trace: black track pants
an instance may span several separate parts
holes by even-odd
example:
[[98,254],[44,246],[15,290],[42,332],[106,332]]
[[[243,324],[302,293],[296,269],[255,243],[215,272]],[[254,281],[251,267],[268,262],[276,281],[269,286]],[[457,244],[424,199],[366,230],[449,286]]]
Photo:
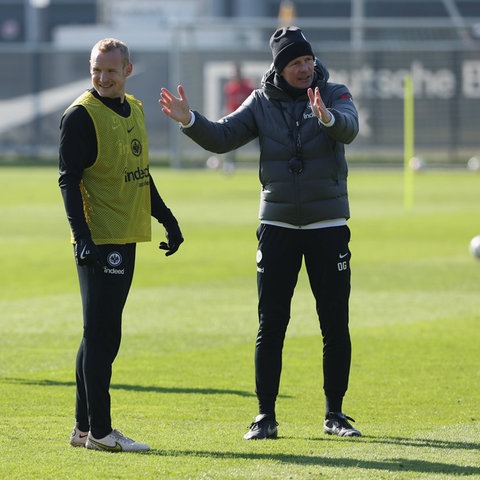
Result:
[[101,438],[111,432],[110,397],[109,391],[112,372],[112,365],[120,347],[122,326],[122,313],[132,281],[135,262],[136,245],[98,245],[105,268],[89,266],[77,266],[83,309],[83,337],[78,351],[76,363],[76,420],[80,429],[86,431],[90,430],[95,438]]
[[274,413],[275,400],[278,394],[282,364],[282,351],[287,327],[290,319],[291,303],[300,268],[304,259],[312,292],[316,301],[316,307],[323,339],[323,364],[324,390],[327,397],[342,398],[347,390],[351,358],[351,347],[348,323],[349,319],[350,272],[349,228],[344,226],[310,230],[291,229],[268,225],[260,225],[257,234],[259,242],[257,254],[257,275],[259,328],[256,343],[255,355],[256,391],[259,402],[261,413]]

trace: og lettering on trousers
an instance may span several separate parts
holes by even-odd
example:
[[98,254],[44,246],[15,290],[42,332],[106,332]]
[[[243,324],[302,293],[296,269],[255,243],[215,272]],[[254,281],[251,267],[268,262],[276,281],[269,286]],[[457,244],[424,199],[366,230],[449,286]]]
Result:
[[348,262],[346,261],[342,261],[344,262],[338,262],[337,265],[338,271],[343,271],[348,269]]

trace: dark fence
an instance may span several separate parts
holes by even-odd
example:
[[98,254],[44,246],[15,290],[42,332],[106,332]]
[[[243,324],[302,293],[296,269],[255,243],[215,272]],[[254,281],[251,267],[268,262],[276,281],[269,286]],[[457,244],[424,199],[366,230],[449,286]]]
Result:
[[[112,32],[104,27],[89,29],[67,29],[58,32],[52,43],[32,45],[5,45],[0,48],[0,60],[4,66],[0,81],[0,156],[26,155],[31,156],[55,155],[58,142],[59,122],[63,111],[77,95],[90,86],[88,61],[91,46],[102,37],[117,36],[129,43],[134,63],[134,74],[128,82],[128,91],[142,100],[145,108],[153,158],[161,158],[177,167],[205,160],[209,155],[180,134],[177,126],[163,115],[158,104],[159,91],[162,85],[174,90],[179,82],[185,86],[191,107],[216,120],[223,115],[223,85],[231,77],[235,63],[241,64],[244,73],[257,85],[272,61],[267,40],[276,27],[275,20],[222,24],[204,21],[193,24],[178,24],[155,30]],[[348,149],[352,161],[372,162],[401,161],[403,153],[403,82],[406,74],[413,76],[415,92],[415,152],[428,163],[449,165],[466,164],[469,158],[480,154],[480,142],[478,113],[480,109],[480,42],[475,35],[480,20],[454,27],[447,21],[396,21],[378,20],[356,25],[349,21],[299,19],[296,23],[303,28],[317,55],[329,68],[331,81],[348,84],[359,110],[361,124],[360,135]],[[256,158],[256,143],[241,150],[241,156],[247,160]]]

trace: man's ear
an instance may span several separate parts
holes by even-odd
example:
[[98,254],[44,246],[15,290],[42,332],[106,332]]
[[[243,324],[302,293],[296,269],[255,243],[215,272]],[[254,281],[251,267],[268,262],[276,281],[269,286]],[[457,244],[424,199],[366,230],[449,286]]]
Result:
[[133,70],[133,64],[131,63],[129,63],[126,68],[126,75],[127,77],[130,76]]

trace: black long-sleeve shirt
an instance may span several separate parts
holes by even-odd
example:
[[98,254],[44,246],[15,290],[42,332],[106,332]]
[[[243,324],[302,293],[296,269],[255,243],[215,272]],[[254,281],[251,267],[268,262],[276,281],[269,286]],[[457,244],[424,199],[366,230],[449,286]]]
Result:
[[[62,118],[60,126],[59,169],[59,178],[58,182],[61,190],[69,223],[75,240],[91,235],[84,214],[80,185],[84,169],[92,166],[96,159],[98,150],[95,128],[91,117],[83,106],[77,106],[68,110]],[[150,174],[151,215],[165,226],[177,221],[162,199]],[[129,116],[131,111],[130,105],[126,99],[122,103],[119,98],[113,99],[100,96],[94,88],[90,92],[106,106],[125,118]]]

